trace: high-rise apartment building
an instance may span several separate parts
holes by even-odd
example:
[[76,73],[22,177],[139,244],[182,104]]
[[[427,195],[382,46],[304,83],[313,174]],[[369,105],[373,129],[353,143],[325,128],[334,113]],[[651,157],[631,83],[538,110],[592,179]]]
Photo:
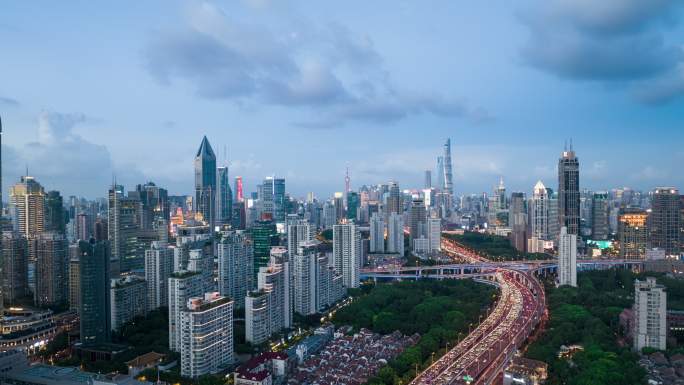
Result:
[[314,238],[314,229],[308,221],[303,219],[299,219],[289,223],[287,227],[287,248],[290,252],[295,253],[302,242],[311,242]]
[[81,297],[80,318],[80,341],[85,346],[94,346],[109,342],[111,338],[110,313],[110,250],[108,241],[91,241],[79,241],[79,264]]
[[409,214],[408,218],[409,222],[409,235],[412,244],[415,239],[424,238],[426,237],[426,225],[427,215],[425,206],[423,198],[414,198],[411,203],[409,210]]
[[373,213],[370,219],[370,253],[385,253],[385,225],[382,216],[377,213]]
[[258,345],[268,340],[271,336],[270,319],[270,311],[269,294],[263,290],[258,290],[254,291],[250,291],[245,298],[245,340],[252,345]]
[[627,208],[620,210],[618,217],[618,237],[620,256],[621,259],[635,260],[644,259],[646,255],[648,236],[648,228],[647,226],[648,214],[645,210],[637,208]]
[[219,292],[207,293],[203,297],[193,297],[188,300],[186,306],[180,313],[180,321],[181,347],[180,351],[181,361],[181,375],[185,377],[194,378],[209,374],[214,374],[227,368],[233,361],[233,348],[234,344],[233,327],[233,300],[227,297],[220,296]]
[[577,286],[576,274],[577,256],[577,235],[568,233],[567,227],[562,227],[560,231],[558,250],[558,269],[559,285],[569,285],[575,287]]
[[113,331],[117,331],[125,324],[140,316],[145,316],[147,312],[147,284],[144,279],[134,275],[127,275],[127,276],[117,279],[111,281],[110,298],[110,315],[111,319],[110,324]]
[[68,278],[67,270],[68,256],[68,242],[64,234],[53,231],[40,233],[33,241],[36,253],[36,261],[35,268],[36,280],[34,297],[35,303],[39,306],[46,306],[67,304]]
[[649,220],[650,234],[650,246],[654,248],[659,248],[664,250],[667,255],[679,255],[680,251],[681,212],[679,192],[677,189],[670,187],[660,187],[655,189],[652,196],[651,212]]
[[552,239],[550,235],[550,220],[557,220],[557,218],[550,218],[549,196],[547,190],[542,181],[538,181],[533,190],[533,196],[531,201],[530,216],[531,237],[541,240],[548,240]]
[[559,201],[559,218],[560,226],[566,227],[568,234],[572,234],[579,235],[580,217],[580,187],[579,160],[576,155],[571,146],[570,149],[564,151],[559,159],[558,166],[559,190],[558,189]]
[[145,279],[147,286],[147,310],[151,311],[159,308],[168,306],[168,282],[169,278],[173,272],[174,253],[172,248],[167,243],[154,241],[149,249],[145,250]]
[[201,296],[204,292],[204,287],[202,275],[198,272],[182,271],[172,274],[169,280],[169,346],[172,351],[180,352],[182,341],[180,327],[181,329],[180,316],[181,312],[187,307],[187,303],[190,298]]
[[194,159],[195,183],[195,195],[193,201],[193,209],[197,215],[213,229],[216,220],[215,215],[216,208],[217,180],[216,157],[214,152],[206,136],[204,136]]
[[634,285],[635,289],[634,318],[634,349],[639,352],[646,347],[662,350],[666,350],[667,328],[667,297],[664,286],[657,284],[655,277],[647,277],[645,281],[636,280]]
[[360,282],[361,254],[361,235],[356,225],[352,224],[341,224],[333,226],[333,265],[338,274],[343,275],[343,283],[346,288],[357,288]]
[[9,195],[10,203],[10,211],[13,218],[16,230],[23,234],[28,240],[45,230],[45,199],[46,195],[42,186],[31,176],[22,176],[19,182],[11,187]]
[[388,218],[387,227],[388,236],[387,245],[387,253],[397,253],[403,256],[405,251],[404,242],[404,236],[403,217],[399,214],[395,213],[391,213]]
[[244,304],[243,300],[249,291],[253,289],[254,284],[253,279],[253,267],[254,259],[252,243],[243,231],[228,231],[221,233],[221,239],[218,244],[218,285],[219,293],[223,296],[234,298],[236,307],[242,308]]
[[428,253],[432,254],[441,251],[441,219],[437,218],[427,218],[427,227],[428,249]]

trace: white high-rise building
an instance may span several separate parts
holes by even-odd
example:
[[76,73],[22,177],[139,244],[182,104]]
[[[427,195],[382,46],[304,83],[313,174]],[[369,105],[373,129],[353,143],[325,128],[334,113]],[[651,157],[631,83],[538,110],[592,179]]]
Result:
[[437,218],[428,218],[426,226],[429,246],[428,247],[428,252],[431,254],[439,252],[441,249],[441,219]]
[[575,287],[577,286],[576,268],[577,262],[577,235],[573,234],[568,234],[567,227],[562,227],[560,231],[558,253],[558,269],[559,285],[569,285]]
[[550,210],[549,195],[547,189],[541,181],[538,181],[533,190],[533,195],[530,207],[530,213],[531,237],[540,240],[550,240],[550,216],[549,214]]
[[317,303],[316,294],[317,290],[316,261],[318,255],[317,246],[318,242],[303,242],[300,246],[296,254],[291,257],[293,265],[294,299],[294,311],[302,315],[308,315],[317,313]]
[[181,271],[172,275],[169,279],[169,342],[170,350],[180,352],[181,350],[180,321],[180,314],[182,310],[186,308],[188,299],[203,295],[203,281],[202,276],[199,272]]
[[666,311],[667,297],[664,286],[656,283],[656,278],[647,276],[646,281],[635,280],[634,329],[634,349],[639,352],[645,347],[654,348],[660,350],[666,350],[667,325],[666,318]]
[[388,218],[388,222],[387,226],[388,232],[387,253],[397,253],[404,257],[404,238],[403,219],[401,215],[396,213],[391,213]]
[[243,300],[247,294],[247,292],[253,288],[252,278],[253,274],[253,246],[243,231],[231,231],[227,232],[223,232],[221,240],[218,244],[218,290],[221,295],[236,299],[236,307],[240,308],[244,306]]
[[352,224],[341,224],[333,226],[333,257],[334,261],[333,265],[336,271],[343,276],[343,283],[346,288],[358,288],[360,281],[361,256],[362,252],[361,247],[361,235],[356,225]]
[[270,265],[279,265],[283,271],[283,276],[285,281],[284,288],[284,327],[288,328],[292,327],[293,317],[293,303],[294,287],[292,265],[289,251],[285,247],[276,246],[271,248],[270,257]]
[[181,356],[181,376],[195,378],[208,374],[214,374],[228,367],[233,361],[233,301],[227,297],[222,297],[218,292],[207,293],[203,297],[192,297],[187,302],[186,308],[180,312]]
[[168,306],[168,279],[173,271],[174,254],[172,249],[166,243],[154,241],[151,245],[150,249],[145,250],[145,279],[147,283],[147,306],[149,312],[163,306]]
[[300,244],[303,242],[313,241],[314,237],[313,229],[309,222],[305,220],[297,220],[289,224],[287,228],[287,249],[293,253],[295,253]]
[[377,213],[373,213],[373,214],[370,220],[370,253],[385,253],[385,241],[384,237],[385,229],[383,217]]
[[267,341],[271,335],[270,318],[269,294],[261,289],[256,291],[250,291],[245,298],[245,340],[251,344],[257,345]]

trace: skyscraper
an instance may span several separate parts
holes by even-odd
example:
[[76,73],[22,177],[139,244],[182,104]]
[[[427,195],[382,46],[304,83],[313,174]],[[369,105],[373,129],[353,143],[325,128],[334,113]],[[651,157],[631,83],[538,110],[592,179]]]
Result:
[[370,220],[370,253],[385,253],[385,241],[384,236],[385,230],[384,221],[382,217],[377,213],[373,213]]
[[206,136],[204,136],[198,150],[194,161],[195,181],[195,197],[193,201],[193,207],[195,214],[199,214],[206,223],[213,229],[215,222],[215,207],[217,188],[216,156]]
[[268,177],[263,181],[262,188],[262,193],[260,197],[262,208],[262,214],[266,218],[271,217],[274,222],[283,223],[285,222],[285,179],[272,177]]
[[277,240],[277,231],[275,223],[269,220],[265,220],[263,221],[256,221],[251,229],[251,235],[253,243],[254,263],[254,268],[253,276],[255,280],[260,267],[264,267],[268,265],[271,247],[275,245]]
[[217,181],[216,224],[219,225],[230,225],[232,216],[232,205],[233,201],[231,187],[230,188],[229,170],[227,166],[223,166],[217,168]]
[[26,238],[22,233],[15,231],[4,231],[2,234],[2,283],[2,299],[5,306],[15,304],[28,295],[28,244]]
[[634,342],[633,346],[634,350],[640,352],[645,346],[659,350],[666,350],[667,328],[667,297],[664,286],[657,284],[655,277],[647,277],[645,281],[636,280],[634,285],[635,291],[634,316]]
[[144,264],[144,256],[139,254],[137,237],[140,232],[140,220],[141,204],[140,200],[124,197],[124,186],[114,184],[109,190],[108,195],[108,236],[111,246],[111,256],[112,260],[110,268],[112,269],[111,275],[116,276],[120,272],[142,267]]
[[404,244],[404,239],[403,218],[400,214],[394,213],[390,213],[387,224],[388,237],[387,244],[387,253],[397,253],[403,256],[405,251]]
[[36,258],[36,266],[35,303],[40,306],[61,305],[67,303],[67,291],[68,275],[66,270],[68,261],[68,243],[64,234],[56,231],[40,233],[33,242],[35,242]]
[[592,195],[591,217],[592,215],[592,239],[597,240],[607,240],[610,232],[609,223],[609,209],[608,192],[597,192]]
[[387,197],[385,215],[391,215],[391,213],[403,214],[403,205],[401,192],[398,185],[396,181],[391,181],[389,188],[389,194]]
[[651,212],[649,220],[650,228],[650,247],[657,248],[663,249],[669,255],[678,255],[680,252],[679,243],[681,218],[679,190],[671,187],[657,187],[653,193],[652,198]]
[[359,285],[359,277],[361,265],[361,238],[360,233],[356,225],[352,224],[341,224],[333,226],[333,252],[334,266],[337,273],[343,275],[343,285],[348,288],[357,288]]
[[159,308],[168,306],[168,282],[173,270],[174,255],[173,250],[166,243],[155,241],[151,245],[149,249],[145,250],[145,280],[147,284],[147,310],[151,311]]
[[429,189],[432,188],[432,175],[431,170],[425,170],[424,179],[424,187],[425,189]]
[[425,207],[424,200],[420,198],[414,198],[411,203],[409,210],[409,214],[408,218],[409,222],[409,232],[411,243],[412,245],[415,239],[426,237],[426,224],[427,216]]
[[288,224],[287,229],[287,250],[293,254],[297,252],[298,247],[304,242],[308,242],[313,240],[314,236],[314,230],[307,220],[300,220],[293,222]]
[[218,244],[218,288],[221,295],[234,298],[236,307],[242,308],[244,304],[244,299],[248,291],[253,289],[254,259],[252,243],[243,231],[225,231],[221,233],[221,239]]
[[580,217],[580,186],[579,161],[573,149],[571,144],[569,150],[566,149],[561,155],[558,163],[559,193],[559,218],[560,226],[567,227],[567,234],[572,234],[579,235]]
[[575,287],[577,286],[576,275],[577,243],[577,235],[568,233],[567,227],[562,227],[560,231],[558,253],[558,276],[560,285],[569,285]]
[[453,205],[453,177],[452,170],[451,147],[450,139],[449,137],[444,145],[444,172],[443,176],[444,180],[444,190],[446,201],[446,209],[447,213],[450,213]]
[[67,215],[64,208],[63,198],[58,191],[49,191],[45,197],[45,231],[54,231],[62,234],[66,234],[66,227]]
[[647,221],[648,217],[648,213],[642,209],[636,208],[627,208],[620,210],[618,217],[618,237],[620,256],[621,259],[635,260],[644,259],[646,254],[648,235]]
[[531,203],[530,213],[531,217],[530,221],[531,229],[531,237],[541,240],[551,240],[550,234],[549,223],[551,219],[549,212],[550,210],[549,203],[549,198],[547,190],[542,181],[538,181],[533,190],[533,195]]
[[80,338],[83,345],[88,346],[97,345],[109,342],[111,337],[110,316],[110,270],[109,266],[110,260],[110,249],[107,241],[79,241],[79,247],[80,253],[79,262],[81,298],[80,319]]
[[347,192],[346,209],[347,219],[356,221],[357,219],[359,206],[360,204],[359,193],[352,191]]
[[15,228],[27,238],[30,239],[45,230],[45,193],[43,188],[32,176],[22,176],[19,182],[10,188],[10,208],[15,224]]

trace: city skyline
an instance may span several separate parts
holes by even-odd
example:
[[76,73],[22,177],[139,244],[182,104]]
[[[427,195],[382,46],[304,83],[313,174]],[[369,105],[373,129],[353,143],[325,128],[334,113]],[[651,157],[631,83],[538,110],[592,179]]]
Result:
[[[321,5],[292,4],[288,9],[266,0],[228,3],[178,2],[158,13],[159,3],[149,3],[134,9],[95,9],[88,5],[43,5],[38,19],[33,4],[9,4],[0,19],[0,40],[12,53],[0,65],[0,112],[3,118],[3,186],[11,186],[27,170],[48,189],[62,190],[64,196],[104,197],[113,178],[128,188],[150,180],[176,194],[193,195],[191,162],[201,136],[206,134],[217,151],[217,163],[224,164],[226,147],[231,164],[230,177],[243,176],[247,192],[269,174],[287,179],[288,191],[301,198],[309,191],[326,197],[344,189],[345,168],[349,165],[352,189],[396,179],[402,188],[421,188],[425,169],[433,170],[445,139],[451,138],[455,194],[490,192],[502,175],[510,191],[531,192],[537,179],[554,188],[557,159],[565,140],[572,139],[581,162],[582,188],[598,190],[625,186],[646,191],[662,185],[683,186],[684,176],[676,171],[684,156],[678,145],[684,137],[676,122],[682,106],[677,68],[681,63],[681,8],[676,2],[612,2],[602,7],[583,2],[572,7],[558,0],[532,13],[533,0],[492,10],[481,4],[443,4],[428,11],[406,2],[390,8],[389,3],[361,4],[330,13]],[[577,42],[577,51],[556,53],[544,50],[544,38],[557,43],[566,29]],[[633,62],[624,42],[634,40],[643,60]],[[249,64],[264,71],[266,78],[254,80],[253,71],[241,76]],[[308,149],[295,157],[281,155],[298,146]],[[380,22],[357,16],[359,12],[377,15]],[[467,20],[491,21],[488,29]],[[92,29],[93,34],[82,34],[74,25]],[[98,39],[113,41],[102,48]],[[125,21],[125,31],[113,26]],[[119,40],[108,31],[123,34]],[[367,95],[391,95],[387,99]],[[242,40],[262,49],[247,47]],[[390,27],[408,25],[406,30]]]

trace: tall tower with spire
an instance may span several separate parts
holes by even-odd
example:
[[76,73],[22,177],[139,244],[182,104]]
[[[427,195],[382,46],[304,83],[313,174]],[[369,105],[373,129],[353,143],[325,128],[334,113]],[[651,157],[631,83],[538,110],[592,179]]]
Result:
[[558,188],[559,210],[559,222],[561,227],[566,227],[568,234],[578,235],[580,224],[580,190],[579,161],[573,149],[572,142],[570,142],[570,147],[566,146],[559,159],[558,166],[559,190]]
[[196,214],[200,214],[205,222],[213,228],[215,224],[215,207],[217,188],[217,179],[216,156],[206,136],[204,136],[201,143],[194,160],[195,182],[195,195],[193,203],[193,208]]

